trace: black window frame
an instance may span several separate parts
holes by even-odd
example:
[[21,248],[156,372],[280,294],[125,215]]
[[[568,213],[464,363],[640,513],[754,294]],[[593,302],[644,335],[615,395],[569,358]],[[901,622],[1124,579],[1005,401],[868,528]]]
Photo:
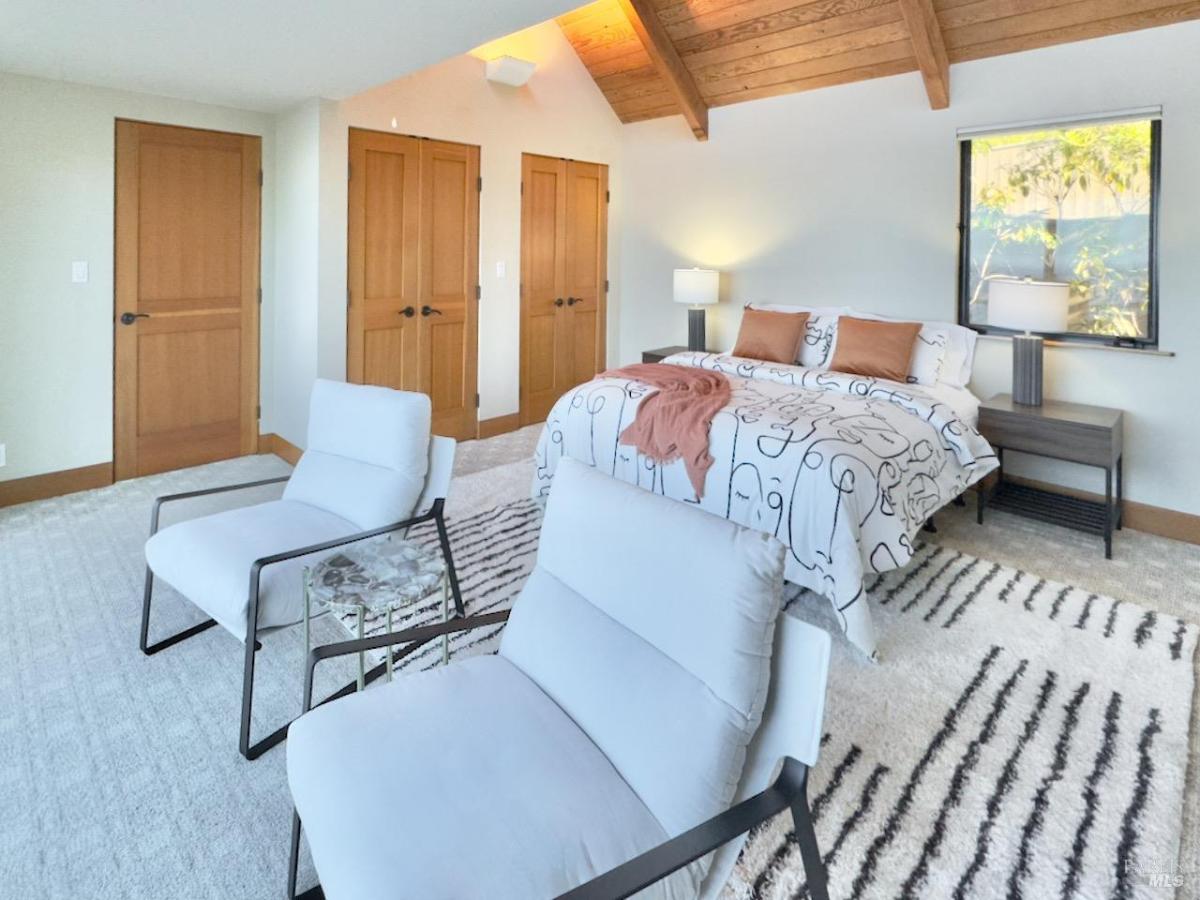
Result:
[[[1161,185],[1162,120],[1158,117],[1139,117],[1149,119],[1151,126],[1149,186],[1150,190],[1149,233],[1149,302],[1147,316],[1147,337],[1135,338],[1073,332],[1059,333],[1042,332],[1040,336],[1055,341],[1157,351],[1159,342],[1158,256]],[[1010,336],[1019,333],[1014,330],[970,322],[970,229],[972,198],[972,138],[959,138],[960,178],[958,304],[958,323],[984,335]],[[1071,127],[1047,122],[1044,128]],[[1012,131],[1031,130],[1023,127]],[[1070,124],[1087,125],[1082,122]]]

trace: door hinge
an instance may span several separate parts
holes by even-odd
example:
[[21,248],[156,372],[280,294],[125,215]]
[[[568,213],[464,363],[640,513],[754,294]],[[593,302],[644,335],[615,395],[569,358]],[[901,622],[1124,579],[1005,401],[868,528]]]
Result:
[[520,183],[520,193],[523,197],[524,189],[524,183],[522,180]]
[[263,170],[261,168],[258,172],[258,182],[260,186],[263,186],[264,182]]
[[606,191],[606,203],[610,203],[611,201],[611,191],[607,190]]
[[256,406],[256,418],[262,419],[261,418],[261,405],[257,405],[259,406]]
[[605,293],[609,293],[609,281],[607,278],[604,283],[604,287]]
[[477,392],[475,395],[475,407],[478,408],[480,404],[480,396]]
[[481,287],[478,283],[475,288],[475,297],[477,300],[481,299]]
[[351,307],[351,291],[349,287],[347,287],[346,296],[346,300],[347,308]]
[[348,161],[347,168],[347,181],[351,180],[352,174],[352,165]]
[[482,191],[482,176],[477,177],[477,191],[480,192]]
[[257,299],[259,304],[261,305],[263,295],[261,285],[257,290]]

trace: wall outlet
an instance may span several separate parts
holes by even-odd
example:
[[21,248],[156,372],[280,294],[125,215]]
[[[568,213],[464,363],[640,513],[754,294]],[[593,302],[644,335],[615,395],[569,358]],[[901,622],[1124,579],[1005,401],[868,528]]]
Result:
[[85,261],[72,261],[71,276],[72,283],[87,283],[89,278],[88,263]]
[[0,444],[0,467],[4,467],[6,464],[6,444]]

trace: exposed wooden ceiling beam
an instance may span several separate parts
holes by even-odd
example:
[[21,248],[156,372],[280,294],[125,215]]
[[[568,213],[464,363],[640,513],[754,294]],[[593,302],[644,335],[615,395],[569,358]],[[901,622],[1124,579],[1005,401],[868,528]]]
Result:
[[937,19],[932,0],[899,0],[901,11],[910,34],[915,57],[922,75],[932,109],[944,109],[950,105],[949,63],[942,31]]
[[685,119],[698,140],[705,141],[708,137],[708,107],[700,93],[690,72],[686,67],[661,21],[652,0],[617,0],[659,74],[679,103]]

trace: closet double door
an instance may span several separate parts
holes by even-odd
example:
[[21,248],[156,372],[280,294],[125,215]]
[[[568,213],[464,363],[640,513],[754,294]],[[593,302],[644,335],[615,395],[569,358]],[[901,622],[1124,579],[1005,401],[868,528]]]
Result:
[[521,315],[521,362],[520,419],[522,425],[544,421],[555,401],[568,389],[588,380],[605,368],[608,166],[599,164],[525,154],[522,161]]
[[431,398],[433,433],[462,439],[477,437],[477,328],[479,217],[479,148],[475,146],[351,128],[349,138],[348,305],[347,377],[351,381],[425,393]]

